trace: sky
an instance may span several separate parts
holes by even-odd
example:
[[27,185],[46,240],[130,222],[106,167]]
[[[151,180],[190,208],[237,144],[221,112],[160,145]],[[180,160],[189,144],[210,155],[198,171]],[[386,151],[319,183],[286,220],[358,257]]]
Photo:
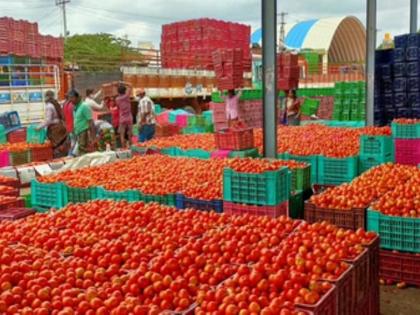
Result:
[[[108,0],[71,0],[67,7],[68,30],[73,34],[105,32],[121,36],[127,36],[135,46],[139,42],[152,42],[156,45],[160,43],[161,25],[175,21],[205,17],[214,18],[244,23],[251,25],[253,30],[260,27],[261,10],[260,6],[261,0]],[[278,0],[278,12],[287,12],[286,21],[290,23],[316,18],[352,15],[357,17],[365,24],[366,0],[294,0],[290,1]],[[0,0],[0,16],[8,16],[18,19],[25,19],[38,22],[42,34],[58,35],[63,34],[63,21],[61,9],[55,6],[56,0]],[[409,32],[409,6],[410,0],[378,0],[378,13],[377,18],[378,40],[382,39],[386,31],[395,35]]]

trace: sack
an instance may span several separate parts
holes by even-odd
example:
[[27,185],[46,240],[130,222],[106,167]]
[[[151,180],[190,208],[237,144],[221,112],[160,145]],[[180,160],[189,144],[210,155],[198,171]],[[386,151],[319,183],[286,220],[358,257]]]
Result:
[[60,121],[59,123],[49,126],[47,130],[47,136],[51,143],[53,147],[54,148],[60,145],[64,142],[68,135],[66,127],[63,121]]

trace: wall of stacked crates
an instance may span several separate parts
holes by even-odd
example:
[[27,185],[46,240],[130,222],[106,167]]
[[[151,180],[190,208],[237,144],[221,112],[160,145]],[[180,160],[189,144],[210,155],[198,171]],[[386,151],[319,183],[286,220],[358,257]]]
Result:
[[217,20],[204,18],[202,19],[192,20],[163,25],[161,39],[161,56],[163,68],[183,69],[213,70],[212,53],[219,49],[242,49],[243,53],[243,61],[245,71],[251,71],[251,56],[249,43],[250,33],[250,26]]
[[384,125],[388,124],[395,118],[420,118],[420,35],[416,34],[408,34],[395,37],[395,49],[381,50],[376,51],[375,82],[375,97],[374,116],[376,125]]

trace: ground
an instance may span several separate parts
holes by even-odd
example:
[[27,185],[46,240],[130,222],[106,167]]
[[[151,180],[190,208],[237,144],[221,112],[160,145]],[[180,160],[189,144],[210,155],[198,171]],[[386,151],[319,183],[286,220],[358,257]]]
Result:
[[394,286],[381,286],[381,315],[420,315],[420,288],[415,288],[399,289]]

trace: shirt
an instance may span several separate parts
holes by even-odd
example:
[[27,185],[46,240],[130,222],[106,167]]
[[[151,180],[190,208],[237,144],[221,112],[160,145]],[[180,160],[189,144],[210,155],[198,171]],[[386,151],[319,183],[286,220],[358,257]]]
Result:
[[146,124],[148,125],[152,124],[156,124],[155,111],[155,107],[154,103],[149,97],[145,96],[145,97],[141,98],[139,102],[138,112],[139,112],[138,122],[143,125]]
[[116,103],[119,110],[119,124],[131,124],[133,123],[133,119],[131,109],[131,103],[130,98],[128,94],[124,95],[121,95],[116,98]]
[[287,116],[299,116],[300,108],[300,101],[296,99],[291,98],[287,98],[286,102],[287,110]]
[[105,107],[103,101],[100,105],[98,102],[97,103],[95,99],[98,98],[102,91],[100,91],[91,97],[86,97],[85,99],[85,103],[86,103],[90,106],[93,111],[100,111],[104,110]]
[[232,97],[226,96],[224,96],[224,98],[226,106],[226,111],[227,119],[230,120],[236,119],[238,118],[239,102],[242,92],[240,91],[239,93]]
[[51,103],[46,103],[45,112],[45,120],[41,125],[40,127],[45,128],[58,123],[60,122],[57,112],[53,104]]
[[67,132],[72,133],[74,128],[74,123],[73,116],[74,106],[72,102],[68,101],[67,101],[64,103],[63,110],[65,121]]
[[82,102],[79,103],[79,104],[75,106],[74,111],[74,131],[76,135],[78,135],[85,131],[89,129],[89,123],[92,119],[92,111],[90,107],[86,103]]

